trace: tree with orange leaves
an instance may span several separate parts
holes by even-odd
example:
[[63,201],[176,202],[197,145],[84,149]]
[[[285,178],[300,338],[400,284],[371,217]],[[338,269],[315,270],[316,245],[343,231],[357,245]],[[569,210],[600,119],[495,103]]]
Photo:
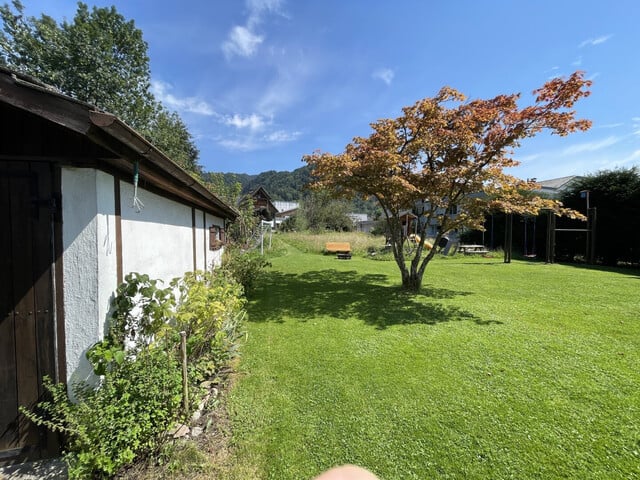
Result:
[[[436,245],[451,231],[462,228],[482,229],[485,214],[492,210],[521,214],[535,215],[545,208],[557,214],[580,217],[579,213],[563,208],[560,202],[541,198],[533,194],[536,184],[504,173],[503,169],[520,164],[512,156],[522,139],[534,136],[544,130],[562,136],[580,130],[586,130],[592,125],[589,120],[575,118],[574,104],[581,98],[589,95],[591,82],[584,78],[584,72],[576,72],[569,77],[552,79],[534,92],[536,102],[521,109],[517,104],[520,94],[500,95],[492,99],[467,101],[464,95],[449,87],[444,88],[434,97],[421,100],[411,106],[403,108],[403,113],[399,118],[379,120],[371,124],[373,132],[368,138],[356,137],[340,155],[319,152],[302,157],[312,168],[314,180],[311,187],[333,191],[336,195],[348,197],[356,193],[376,198],[385,214],[394,257],[402,275],[402,284],[405,289],[416,292],[420,289],[425,268],[436,253],[434,248],[425,252],[423,241],[419,242],[412,257],[406,258],[402,247],[405,240],[400,215],[411,208],[418,217],[418,235],[424,239],[428,225],[437,225]],[[442,214],[457,206],[457,216]]]

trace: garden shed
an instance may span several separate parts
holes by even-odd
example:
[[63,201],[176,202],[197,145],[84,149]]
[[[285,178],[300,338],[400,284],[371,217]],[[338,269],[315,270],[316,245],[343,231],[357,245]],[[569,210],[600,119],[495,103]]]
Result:
[[42,379],[46,375],[57,381],[70,383],[87,378],[92,372],[84,356],[88,348],[102,338],[113,292],[128,272],[139,272],[168,281],[190,270],[203,269],[220,263],[226,226],[238,213],[115,116],[61,94],[34,79],[0,67],[0,280],[0,463],[15,459],[35,458],[57,451],[55,438],[39,430],[19,414],[19,406],[33,406],[43,394]]

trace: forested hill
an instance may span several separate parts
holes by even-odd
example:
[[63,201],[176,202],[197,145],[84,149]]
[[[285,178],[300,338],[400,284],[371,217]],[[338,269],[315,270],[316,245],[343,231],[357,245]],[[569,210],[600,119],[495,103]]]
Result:
[[[274,201],[278,200],[285,201],[296,201],[300,200],[303,194],[303,188],[310,180],[310,169],[307,165],[292,171],[278,171],[270,170],[256,175],[229,173],[221,173],[226,184],[232,185],[238,182],[242,185],[242,193],[249,193],[261,186],[264,187]],[[205,179],[208,174],[204,173]]]

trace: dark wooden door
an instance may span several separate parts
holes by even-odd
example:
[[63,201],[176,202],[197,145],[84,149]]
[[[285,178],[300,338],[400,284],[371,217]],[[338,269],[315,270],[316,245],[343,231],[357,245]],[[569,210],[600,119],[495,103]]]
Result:
[[14,457],[27,457],[38,456],[47,446],[47,437],[19,412],[19,406],[33,407],[43,394],[42,381],[44,374],[55,378],[55,330],[53,308],[52,268],[54,260],[53,250],[52,167],[49,163],[0,161],[0,461]]

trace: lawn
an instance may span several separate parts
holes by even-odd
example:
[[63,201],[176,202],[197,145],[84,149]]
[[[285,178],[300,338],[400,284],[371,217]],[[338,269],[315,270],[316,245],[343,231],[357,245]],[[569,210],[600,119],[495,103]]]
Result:
[[384,479],[475,479],[532,478],[621,479],[640,478],[640,273],[518,261],[505,265],[500,258],[439,258],[428,266],[421,295],[408,295],[399,290],[399,274],[393,261],[374,261],[359,255],[347,262],[287,245],[271,261],[273,266],[252,296],[240,372],[229,399],[235,453],[230,478],[309,479],[330,466],[350,462],[366,467]]

